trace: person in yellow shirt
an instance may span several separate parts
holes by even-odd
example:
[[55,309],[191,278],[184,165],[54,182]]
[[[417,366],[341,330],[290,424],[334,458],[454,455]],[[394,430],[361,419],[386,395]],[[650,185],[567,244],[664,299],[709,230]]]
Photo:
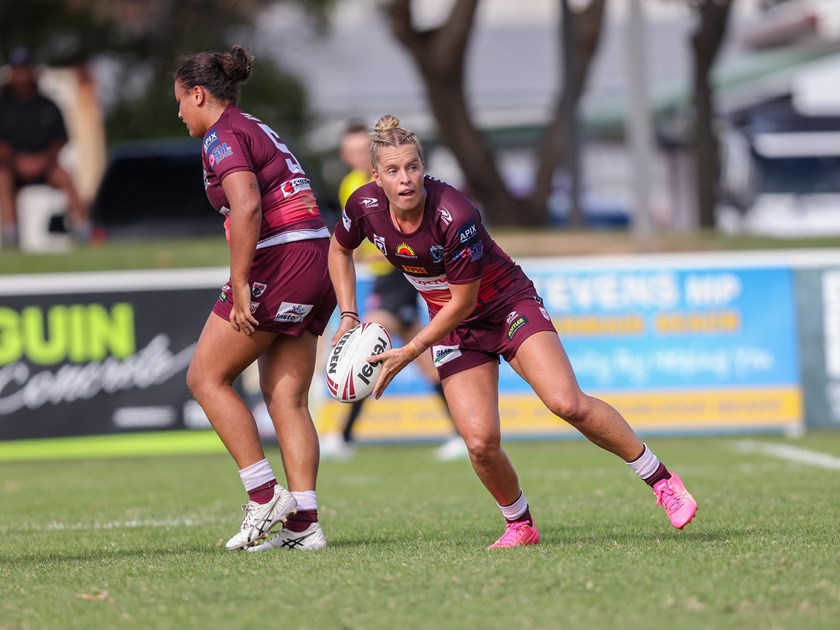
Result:
[[[421,328],[417,291],[406,279],[401,271],[394,269],[374,244],[366,240],[356,251],[356,260],[367,264],[375,277],[372,291],[365,305],[365,321],[377,322],[404,339],[412,339]],[[339,200],[342,210],[351,194],[361,186],[372,181],[371,140],[368,128],[362,121],[351,121],[343,133],[340,142],[340,157],[351,169],[342,180],[339,187]],[[363,408],[363,400],[352,404],[340,434],[325,435],[321,441],[321,459],[350,459],[353,455],[353,428]],[[465,443],[456,431],[451,438],[435,451],[439,460],[466,458],[468,454]],[[439,379],[430,355],[427,353],[416,362],[425,378],[432,384],[442,401],[446,405]]]

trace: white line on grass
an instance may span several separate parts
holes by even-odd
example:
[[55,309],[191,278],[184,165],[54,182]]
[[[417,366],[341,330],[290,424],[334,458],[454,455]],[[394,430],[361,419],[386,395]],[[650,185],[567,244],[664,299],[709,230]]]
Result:
[[802,464],[840,471],[840,458],[824,453],[790,445],[758,442],[750,440],[736,441],[732,445],[734,449],[740,452],[766,455]]
[[0,532],[25,531],[80,531],[140,528],[170,528],[187,526],[191,527],[208,525],[220,523],[222,519],[200,519],[182,518],[180,519],[143,519],[117,520],[105,522],[53,522],[42,524],[32,523],[12,524],[0,526]]

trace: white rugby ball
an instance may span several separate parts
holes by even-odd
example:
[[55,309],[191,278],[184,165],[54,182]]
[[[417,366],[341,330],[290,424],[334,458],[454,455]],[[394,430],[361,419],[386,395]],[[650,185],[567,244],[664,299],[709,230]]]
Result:
[[332,349],[326,364],[326,380],[329,392],[337,400],[343,402],[354,402],[370,395],[381,371],[381,363],[369,363],[366,358],[390,350],[392,346],[390,335],[384,327],[377,323],[362,323],[344,334]]

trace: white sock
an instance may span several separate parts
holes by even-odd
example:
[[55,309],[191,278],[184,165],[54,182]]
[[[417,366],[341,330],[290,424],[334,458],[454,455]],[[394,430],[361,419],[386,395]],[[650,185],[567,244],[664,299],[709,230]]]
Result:
[[626,462],[637,475],[643,480],[648,478],[655,473],[659,466],[660,462],[654,453],[644,443],[644,451],[640,457],[634,461],[630,462]]
[[504,506],[497,504],[503,515],[507,521],[514,521],[523,515],[528,509],[528,503],[523,491],[520,491],[520,496],[515,502],[507,506]]
[[291,492],[297,503],[297,508],[299,511],[308,510],[318,510],[318,504],[316,490],[304,491],[299,492],[295,491]]
[[275,475],[270,465],[266,459],[263,459],[239,471],[240,476],[246,491],[247,492],[276,479]]

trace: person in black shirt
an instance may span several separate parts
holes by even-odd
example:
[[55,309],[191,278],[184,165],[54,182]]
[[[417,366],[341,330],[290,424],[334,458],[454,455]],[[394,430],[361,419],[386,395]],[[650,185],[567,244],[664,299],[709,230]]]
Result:
[[62,115],[57,105],[39,91],[33,59],[28,49],[19,47],[12,50],[9,58],[10,72],[9,78],[0,95],[0,226],[4,245],[16,245],[18,238],[18,220],[17,195],[21,187],[34,184],[47,184],[66,194],[70,226],[77,237],[85,241],[89,238],[91,225],[87,208],[82,201],[70,175],[58,162],[59,151],[69,141]]

